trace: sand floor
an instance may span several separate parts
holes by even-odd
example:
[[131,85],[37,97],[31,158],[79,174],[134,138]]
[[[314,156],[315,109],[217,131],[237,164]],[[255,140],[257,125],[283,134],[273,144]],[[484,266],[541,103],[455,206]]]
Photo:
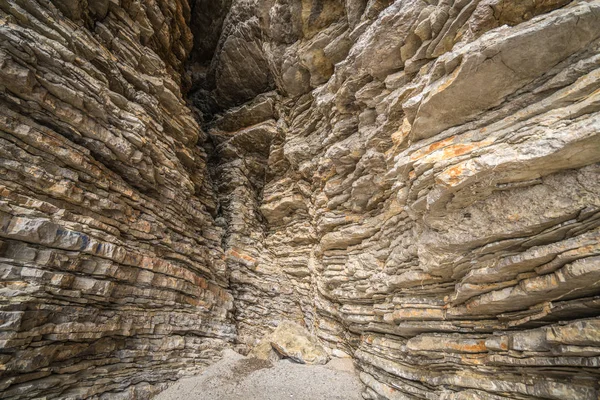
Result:
[[231,350],[226,350],[221,361],[209,367],[200,375],[182,379],[154,398],[158,400],[280,400],[284,399],[303,400],[361,400],[362,385],[353,367],[350,359],[333,359],[326,365],[308,365],[298,364],[285,359],[274,363],[253,358],[247,358]]

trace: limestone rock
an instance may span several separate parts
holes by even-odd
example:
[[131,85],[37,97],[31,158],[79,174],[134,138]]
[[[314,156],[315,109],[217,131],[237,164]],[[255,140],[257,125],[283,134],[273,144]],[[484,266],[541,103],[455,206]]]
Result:
[[79,399],[148,398],[179,376],[196,372],[218,359],[221,352],[237,336],[232,316],[233,303],[220,244],[222,230],[214,222],[215,203],[207,170],[207,155],[199,146],[207,139],[182,98],[184,66],[193,45],[189,26],[190,10],[187,1],[128,2],[108,1],[17,1],[0,1],[0,263],[0,397],[5,399],[44,398]]
[[255,346],[252,349],[248,355],[250,357],[268,361],[273,362],[279,361],[283,356],[275,350],[271,344],[270,337],[272,335],[268,335],[268,336],[264,338]]
[[[360,373],[366,399],[597,399],[599,394],[600,233],[600,1],[436,0],[222,0],[84,1],[0,0],[0,398],[147,399],[181,376],[202,370],[231,346],[247,351],[285,321],[305,321],[328,354],[350,355]],[[254,351],[273,357],[270,341]],[[284,343],[273,341],[280,351],[298,358]]]
[[273,350],[281,357],[288,358],[298,363],[307,364],[326,364],[329,358],[325,350],[316,338],[309,333],[307,329],[291,321],[281,321],[278,326],[272,333],[267,336],[251,351],[250,355],[261,359],[274,360]]

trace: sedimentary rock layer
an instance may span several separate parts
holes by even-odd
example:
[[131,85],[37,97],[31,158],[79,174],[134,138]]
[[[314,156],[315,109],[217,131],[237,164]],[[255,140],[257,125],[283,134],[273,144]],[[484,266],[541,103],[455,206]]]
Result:
[[0,277],[0,398],[145,398],[183,371],[193,372],[218,358],[221,348],[235,338],[235,327],[231,318],[232,296],[226,289],[228,280],[220,242],[223,231],[212,220],[217,205],[201,145],[207,139],[181,97],[183,67],[193,43],[189,27],[190,9],[185,1],[130,2],[100,1],[0,1]]
[[320,337],[330,352],[354,356],[368,399],[500,399],[505,398],[596,399],[600,391],[600,1],[432,0],[356,0],[88,1],[0,0],[0,160],[1,352],[0,398],[146,397],[181,372],[192,372],[215,359],[227,342],[251,347],[283,320],[300,321]]
[[[235,295],[240,340],[255,343],[258,325],[269,330],[287,311],[297,315],[332,348],[354,354],[369,399],[439,398],[514,398],[595,399],[598,395],[600,344],[597,333],[600,312],[599,259],[600,155],[600,2],[434,1],[359,2],[309,1],[242,2],[234,0],[209,69],[218,77],[211,93],[214,102],[227,109],[235,92],[242,102],[259,87],[254,80],[240,92],[247,69],[267,61],[270,69],[256,68],[266,81],[273,80],[277,94],[264,94],[249,102],[223,112],[208,124],[210,134],[233,149],[239,168],[235,182],[252,175],[248,154],[257,154],[252,144],[271,140],[266,167],[259,162],[264,181],[225,193],[229,202],[241,204],[230,215],[239,233],[226,244],[237,251],[229,263]],[[237,31],[236,26],[254,26],[258,34]],[[245,60],[238,70],[230,63],[241,53]],[[257,12],[245,18],[248,6]]]

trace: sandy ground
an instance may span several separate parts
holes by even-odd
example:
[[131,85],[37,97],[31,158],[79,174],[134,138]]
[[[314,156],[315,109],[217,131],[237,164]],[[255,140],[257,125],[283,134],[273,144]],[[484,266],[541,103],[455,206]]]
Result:
[[194,377],[182,379],[157,396],[154,400],[280,400],[284,399],[305,400],[361,400],[362,385],[354,370],[350,359],[334,359],[326,365],[305,365],[294,363],[285,359],[275,363],[242,356],[231,350],[226,350],[221,361],[209,367],[200,375]]

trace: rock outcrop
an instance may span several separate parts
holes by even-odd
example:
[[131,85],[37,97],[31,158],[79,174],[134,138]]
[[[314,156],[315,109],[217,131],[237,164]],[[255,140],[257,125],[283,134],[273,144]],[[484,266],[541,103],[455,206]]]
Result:
[[26,398],[147,398],[183,371],[194,372],[217,359],[223,346],[234,341],[237,332],[231,316],[233,304],[221,242],[224,230],[215,224],[216,198],[206,165],[208,158],[201,145],[207,139],[182,98],[183,67],[194,42],[189,28],[190,8],[186,1],[129,2],[107,1],[16,1],[0,1],[0,278],[0,397],[5,399]]
[[329,360],[327,352],[314,336],[313,336],[303,327],[295,323],[288,321],[281,321],[275,330],[260,341],[249,354],[257,359],[277,361],[282,358],[289,359],[297,363],[304,364],[326,364]]
[[597,399],[600,389],[600,1],[534,0],[272,0],[166,1],[0,0],[0,366],[0,398],[146,398],[183,373],[192,373],[218,358],[223,346],[250,348],[285,319],[301,323],[321,339],[328,351],[353,355],[368,399]]

